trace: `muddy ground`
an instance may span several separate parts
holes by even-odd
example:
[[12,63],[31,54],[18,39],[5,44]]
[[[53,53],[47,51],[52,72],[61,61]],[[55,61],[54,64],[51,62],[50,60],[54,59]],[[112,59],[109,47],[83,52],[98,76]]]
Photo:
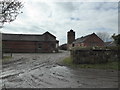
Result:
[[35,54],[36,53],[13,54],[13,58],[10,60],[13,62],[4,63],[3,65],[2,72],[0,76],[0,80],[2,81],[2,87],[11,88],[104,88],[117,88],[118,86],[118,72],[113,70],[106,70],[88,69],[77,69],[59,65],[59,61],[60,63],[63,59],[64,58],[69,56],[69,52],[65,51],[62,51],[62,53],[51,53],[43,54],[39,53]]

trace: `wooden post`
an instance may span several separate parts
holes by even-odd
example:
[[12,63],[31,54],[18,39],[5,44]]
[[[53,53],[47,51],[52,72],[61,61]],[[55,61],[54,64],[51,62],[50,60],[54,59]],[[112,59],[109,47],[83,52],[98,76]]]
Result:
[[11,56],[12,58],[12,54],[11,52]]
[[1,57],[3,60],[4,55],[3,51],[2,53],[2,57]]
[[12,49],[10,49],[10,52],[12,58]]

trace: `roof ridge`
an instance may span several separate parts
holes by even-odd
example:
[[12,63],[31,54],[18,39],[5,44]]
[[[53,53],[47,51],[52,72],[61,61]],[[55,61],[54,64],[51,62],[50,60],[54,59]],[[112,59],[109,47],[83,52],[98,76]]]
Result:
[[[35,34],[14,34],[2,33],[3,35],[2,36],[2,40],[18,40],[31,41],[46,41],[45,36],[42,34],[43,35],[39,34],[41,35]],[[48,41],[56,41],[56,37],[54,35],[50,34],[50,38],[49,36]],[[54,38],[53,39],[53,37],[54,37]],[[21,40],[21,38],[22,38],[22,39]]]
[[4,35],[31,35],[38,36],[39,35],[39,36],[43,34],[18,34],[8,33],[1,33]]

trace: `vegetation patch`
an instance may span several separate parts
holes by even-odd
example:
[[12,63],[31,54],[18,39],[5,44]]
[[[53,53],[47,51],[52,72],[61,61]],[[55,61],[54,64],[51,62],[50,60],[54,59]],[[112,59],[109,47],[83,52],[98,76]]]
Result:
[[9,61],[11,61],[9,60],[13,57],[9,56],[3,56],[2,62],[5,63]]
[[63,60],[63,64],[71,67],[78,68],[86,68],[99,69],[107,69],[120,70],[120,68],[117,67],[120,66],[120,61],[113,61],[105,63],[97,64],[74,64],[72,58],[70,57],[68,57]]
[[80,46],[76,47],[72,47],[71,50],[116,50],[120,49],[120,47],[118,46],[105,47],[99,47],[101,46],[97,47],[99,46],[89,47],[85,47]]
[[74,66],[73,61],[71,58],[72,57],[67,57],[63,60],[63,64],[70,65],[70,66]]

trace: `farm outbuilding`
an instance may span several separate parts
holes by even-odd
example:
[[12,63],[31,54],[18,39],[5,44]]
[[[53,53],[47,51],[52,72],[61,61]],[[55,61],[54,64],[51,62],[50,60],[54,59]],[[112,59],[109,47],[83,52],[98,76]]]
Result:
[[50,33],[49,32],[45,32],[45,33],[41,35],[35,34],[9,34],[3,33],[2,36],[2,46],[3,52],[14,52],[12,53],[19,52],[17,53],[21,52],[25,53],[28,52],[32,52],[36,53],[37,51],[37,53],[42,52],[54,52],[58,51],[59,42],[60,41],[56,40],[56,37]]
[[71,49],[73,47],[97,47],[95,46],[100,47],[106,46],[105,45],[105,44],[103,40],[101,39],[94,33],[84,36],[83,36],[79,38],[75,39],[75,31],[71,30],[68,32],[67,31],[68,39],[67,45],[68,49]]

